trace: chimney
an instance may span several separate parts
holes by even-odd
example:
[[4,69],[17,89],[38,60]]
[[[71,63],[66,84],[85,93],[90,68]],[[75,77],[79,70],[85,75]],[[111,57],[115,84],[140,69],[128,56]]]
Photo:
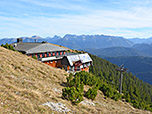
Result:
[[22,43],[23,39],[22,41],[22,38],[17,38],[17,43]]

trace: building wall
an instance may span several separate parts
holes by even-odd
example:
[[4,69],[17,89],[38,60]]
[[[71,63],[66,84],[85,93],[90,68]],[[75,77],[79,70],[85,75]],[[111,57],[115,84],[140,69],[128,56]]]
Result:
[[38,58],[52,57],[54,56],[65,55],[67,53],[64,51],[55,51],[57,52],[52,52],[38,53],[33,54],[29,54],[27,55],[31,57],[36,56]]
[[58,68],[62,68],[61,60],[58,60],[56,64],[57,69]]
[[53,61],[49,61],[43,63],[50,65],[48,66],[50,66],[58,68],[62,68],[61,61],[62,60],[55,60]]
[[[89,68],[90,64],[88,67],[88,63],[83,63],[85,64],[78,66],[80,65],[76,63],[78,62],[74,63],[74,67],[73,65],[72,68],[71,68],[69,63],[66,57],[65,57],[61,60],[47,61],[43,63],[50,65],[48,66],[59,68],[63,68],[67,71],[76,71],[74,72],[79,71],[77,72],[82,71],[84,71],[89,72]],[[56,52],[49,52],[37,54],[36,54],[27,55],[32,57],[35,56],[39,58],[49,57],[61,55],[62,54],[63,55],[67,53],[65,51],[59,52],[60,51]],[[79,67],[82,66],[84,67]]]
[[85,67],[87,68],[81,68],[81,71],[84,71],[89,72],[89,67]]
[[43,63],[50,65],[48,66],[56,67],[57,66],[57,62],[56,61],[52,61],[52,63],[50,60],[49,62],[45,62]]
[[63,65],[69,66],[70,65],[66,57],[63,57],[62,61],[61,62],[62,66]]

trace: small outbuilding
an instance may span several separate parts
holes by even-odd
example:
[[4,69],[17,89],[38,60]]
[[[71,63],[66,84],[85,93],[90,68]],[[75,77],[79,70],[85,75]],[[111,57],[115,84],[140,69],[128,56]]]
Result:
[[64,56],[61,63],[65,70],[70,72],[83,71],[89,72],[89,66],[93,64],[91,57],[86,53],[84,54],[80,54],[70,55]]

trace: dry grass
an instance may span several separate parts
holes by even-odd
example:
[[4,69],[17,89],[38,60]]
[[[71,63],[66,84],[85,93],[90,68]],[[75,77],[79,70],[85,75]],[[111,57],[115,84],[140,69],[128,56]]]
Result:
[[[9,113],[16,114],[46,114],[57,113],[47,106],[45,106],[41,105],[49,101],[52,102],[60,102],[66,105],[66,107],[67,107],[72,110],[72,113],[78,113],[76,114],[87,113],[85,114],[92,113],[97,113],[102,114],[106,113],[117,114],[126,113],[133,114],[131,113],[140,114],[144,113],[142,114],[151,113],[149,112],[140,110],[132,108],[133,107],[126,103],[125,102],[119,101],[116,102],[110,99],[104,99],[103,93],[99,91],[97,97],[95,101],[89,101],[92,102],[97,106],[95,106],[80,104],[78,106],[74,106],[68,101],[64,100],[61,98],[62,94],[62,87],[63,89],[62,83],[66,81],[66,75],[69,75],[63,70],[53,68],[47,65],[28,57],[17,52],[10,51],[1,47],[0,48],[0,113],[3,114],[11,114]],[[87,100],[89,99],[84,99]]]

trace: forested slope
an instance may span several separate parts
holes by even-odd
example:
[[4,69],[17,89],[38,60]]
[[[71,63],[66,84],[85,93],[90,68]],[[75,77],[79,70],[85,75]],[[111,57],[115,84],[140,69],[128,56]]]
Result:
[[[134,105],[133,106],[138,108],[150,110],[152,111],[152,85],[145,83],[141,80],[140,80],[135,76],[134,76],[130,73],[124,73],[123,84],[123,91],[122,89],[124,96],[123,96],[126,100],[126,101],[130,102]],[[119,88],[119,81],[120,75],[116,70],[117,66],[111,63],[106,60],[105,60],[93,55],[89,55],[92,57],[94,65],[90,68],[90,72],[91,72],[102,79],[103,81],[109,83],[107,84],[111,85],[117,89]]]
[[134,56],[130,57],[110,57],[104,58],[107,60],[113,63],[114,64],[120,65],[123,64],[128,68],[130,72],[131,72],[135,75],[140,79],[152,85],[152,58],[150,57]]

